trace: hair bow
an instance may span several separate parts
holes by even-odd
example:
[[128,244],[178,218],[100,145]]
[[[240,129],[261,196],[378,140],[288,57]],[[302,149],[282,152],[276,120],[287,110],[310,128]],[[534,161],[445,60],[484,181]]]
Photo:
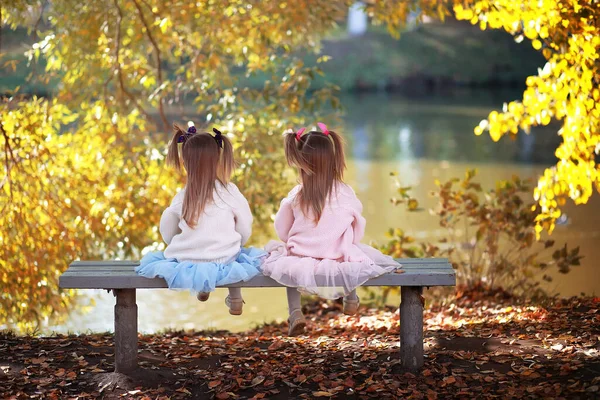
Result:
[[300,141],[301,137],[301,136],[304,132],[307,129],[303,127],[304,128],[300,128],[295,134],[295,137],[297,141]]
[[197,132],[196,128],[192,124],[187,130],[187,132],[182,135],[178,138],[177,143],[183,143]]
[[218,130],[215,128],[212,129],[215,134],[214,138],[216,142],[221,149],[223,148],[223,140],[222,133]]
[[330,132],[325,124],[321,122],[318,122],[317,125],[324,135],[328,136]]

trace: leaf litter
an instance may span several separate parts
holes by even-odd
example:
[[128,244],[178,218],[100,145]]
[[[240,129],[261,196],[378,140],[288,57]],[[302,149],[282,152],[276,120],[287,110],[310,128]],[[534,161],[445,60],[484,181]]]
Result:
[[351,317],[342,314],[338,303],[310,303],[305,309],[309,325],[306,335],[292,338],[286,336],[286,324],[270,324],[239,334],[224,332],[170,332],[164,334],[139,336],[139,370],[128,376],[114,373],[114,351],[112,334],[100,334],[41,337],[16,336],[10,333],[0,334],[0,399],[77,399],[95,398],[118,399],[289,399],[401,398],[418,399],[476,398],[592,398],[600,395],[600,298],[553,299],[537,305],[500,296],[464,294],[450,304],[432,306],[425,310],[425,366],[418,372],[403,371],[399,358],[399,315],[397,309],[361,309],[360,315]]

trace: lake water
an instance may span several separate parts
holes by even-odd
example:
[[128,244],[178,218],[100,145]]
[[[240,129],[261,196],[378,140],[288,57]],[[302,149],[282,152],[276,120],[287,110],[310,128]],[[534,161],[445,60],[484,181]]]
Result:
[[[555,127],[534,130],[530,135],[521,134],[516,141],[504,140],[495,144],[488,136],[474,137],[473,128],[492,109],[501,107],[502,103],[518,97],[519,92],[465,92],[442,96],[410,97],[376,95],[354,96],[341,100],[348,110],[341,131],[347,140],[349,164],[346,179],[355,189],[364,206],[367,227],[365,240],[384,240],[384,232],[391,227],[399,227],[420,240],[433,240],[443,233],[436,218],[427,212],[409,213],[391,205],[389,199],[396,194],[389,173],[397,171],[403,184],[413,186],[413,193],[425,210],[433,207],[436,201],[428,194],[435,188],[434,179],[446,180],[452,177],[462,177],[467,169],[478,168],[478,181],[491,188],[498,179],[509,179],[514,173],[523,178],[536,179],[545,167],[554,164],[554,150],[559,142]],[[164,290],[138,290],[139,330],[146,333],[169,329],[224,329],[240,331],[265,322],[285,320],[287,307],[285,289],[252,289],[243,292],[246,303],[243,316],[230,316],[224,303],[226,290],[217,290],[206,303],[200,303],[191,294]],[[565,297],[583,293],[596,294],[600,293],[600,282],[594,259],[599,255],[600,223],[600,201],[596,194],[588,205],[576,207],[570,204],[565,207],[569,223],[557,227],[553,237],[559,244],[567,240],[570,246],[579,245],[585,257],[581,265],[567,275],[554,274],[555,278],[549,289]],[[83,294],[95,299],[95,306],[87,313],[73,312],[62,325],[51,325],[43,328],[44,333],[67,332],[109,331],[113,329],[114,296],[103,291],[88,291]]]

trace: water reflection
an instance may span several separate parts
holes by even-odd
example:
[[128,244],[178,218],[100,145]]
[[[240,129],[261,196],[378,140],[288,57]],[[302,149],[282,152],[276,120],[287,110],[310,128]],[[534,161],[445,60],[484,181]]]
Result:
[[[384,232],[391,227],[400,227],[420,240],[434,240],[444,234],[435,218],[427,212],[409,213],[391,205],[389,199],[396,194],[388,173],[398,171],[403,185],[413,186],[413,194],[426,210],[436,203],[428,194],[435,188],[434,179],[444,180],[463,175],[466,169],[477,168],[480,183],[490,188],[497,180],[508,179],[514,174],[535,180],[545,167],[554,163],[554,150],[558,142],[556,127],[537,128],[529,135],[521,135],[514,141],[506,138],[495,144],[488,136],[474,137],[473,127],[493,109],[499,109],[504,102],[518,97],[519,93],[480,93],[476,92],[415,99],[374,95],[342,99],[348,110],[341,132],[348,142],[347,154],[349,158],[347,180],[355,189],[364,206],[364,213],[368,222],[365,240],[384,240]],[[207,303],[200,303],[187,293],[158,290],[139,290],[138,300],[140,319],[139,324],[141,332],[152,332],[165,329],[225,329],[241,331],[266,321],[286,319],[286,298],[284,289],[252,289],[243,292],[247,303],[241,317],[230,317],[223,303],[225,292],[219,289]],[[599,251],[597,244],[600,237],[600,200],[596,196],[587,207],[566,206],[570,219],[569,224],[557,227],[553,238],[559,242],[568,240],[571,246],[580,245],[582,254],[586,256],[581,266],[568,275],[559,277],[549,288],[565,295],[600,293],[600,280],[589,278],[597,275],[593,263]],[[45,327],[45,332],[101,331],[112,330],[114,298],[110,293],[99,291],[90,294],[96,298],[96,306],[90,314],[72,314],[65,325]]]
[[473,129],[492,109],[501,109],[502,103],[516,97],[512,92],[505,92],[502,99],[498,101],[497,94],[491,93],[487,96],[467,92],[462,95],[455,95],[450,98],[442,96],[414,99],[398,96],[362,96],[342,99],[348,110],[348,115],[345,121],[346,133],[352,133],[352,138],[348,139],[353,149],[352,153],[355,159],[385,160],[413,158],[473,162],[506,162],[544,164],[549,165],[555,163],[554,150],[561,140],[557,134],[557,126],[542,127],[534,128],[530,134],[518,135],[516,141],[507,136],[495,144],[487,134],[478,137],[473,134]]

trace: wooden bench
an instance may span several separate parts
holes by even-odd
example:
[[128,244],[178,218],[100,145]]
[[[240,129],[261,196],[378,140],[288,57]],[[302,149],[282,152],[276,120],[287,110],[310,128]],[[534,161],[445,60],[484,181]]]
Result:
[[[148,279],[137,275],[134,270],[139,263],[131,261],[76,261],[60,276],[60,287],[72,289],[101,289],[112,290],[116,297],[115,314],[115,372],[127,373],[137,368],[138,338],[138,317],[136,301],[136,289],[149,289],[168,288],[163,278]],[[402,365],[408,369],[415,370],[422,367],[424,354],[423,343],[423,308],[422,291],[423,287],[442,286],[455,286],[455,273],[447,259],[397,259],[403,266],[402,273],[390,273],[367,281],[363,286],[401,286],[400,323],[400,354]],[[278,283],[266,276],[258,276],[249,281],[230,286],[247,288],[260,287],[283,287]]]

